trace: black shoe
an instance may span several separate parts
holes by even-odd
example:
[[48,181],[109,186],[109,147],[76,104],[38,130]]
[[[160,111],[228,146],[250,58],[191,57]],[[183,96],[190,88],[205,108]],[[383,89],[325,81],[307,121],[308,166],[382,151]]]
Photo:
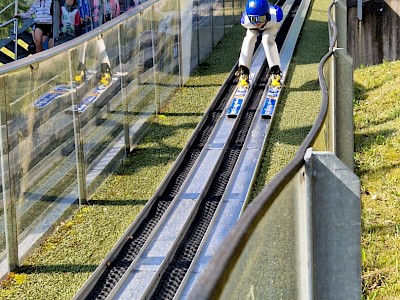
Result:
[[276,66],[271,67],[268,74],[271,80],[271,81],[270,85],[274,87],[280,87],[281,85],[281,81],[282,73],[279,66],[278,65],[274,65]]
[[108,63],[102,63],[101,66],[101,76],[100,83],[104,85],[105,86],[109,85],[111,82],[112,77],[111,76],[111,69]]
[[279,66],[278,65],[274,65],[274,66],[270,68],[269,73],[269,75],[273,74],[276,75],[280,75],[281,77],[282,73]]
[[85,65],[81,62],[79,62],[77,69],[76,76],[75,74],[75,79],[76,83],[82,83],[86,78],[86,69]]

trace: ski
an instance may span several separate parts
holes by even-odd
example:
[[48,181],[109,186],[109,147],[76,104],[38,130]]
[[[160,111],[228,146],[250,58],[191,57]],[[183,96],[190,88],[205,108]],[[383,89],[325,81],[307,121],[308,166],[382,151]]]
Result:
[[[280,81],[274,82],[273,80],[268,88],[268,90],[267,95],[264,101],[264,103],[261,110],[261,117],[265,119],[271,119],[275,110],[277,102],[279,98],[281,91],[281,83]],[[279,77],[278,81],[281,78]]]
[[63,84],[62,85],[58,85],[54,87],[48,92],[41,96],[36,100],[34,101],[33,105],[39,110],[44,108],[52,102],[60,97],[65,95],[71,92],[72,90],[70,86]]
[[97,101],[100,96],[112,86],[114,82],[118,80],[118,76],[114,76],[111,78],[111,82],[107,85],[103,84],[99,82],[84,98],[80,103],[72,107],[71,106],[71,111],[74,111],[79,113],[83,113],[89,106]]
[[236,117],[239,113],[242,107],[245,98],[249,89],[249,85],[247,83],[246,85],[238,84],[238,85],[235,90],[234,95],[228,108],[227,113],[226,112],[227,117]]
[[277,100],[273,99],[267,97],[265,100],[264,104],[262,108],[261,113],[262,118],[272,118],[272,116],[274,112]]
[[86,84],[84,83],[89,80],[94,76],[96,72],[94,71],[88,71],[85,73],[86,78],[82,79],[83,80],[78,83],[74,82],[71,84],[59,84],[53,87],[52,89],[41,96],[33,102],[33,106],[39,110],[40,110],[48,106],[50,103],[59,98],[67,95],[75,90],[78,90]]

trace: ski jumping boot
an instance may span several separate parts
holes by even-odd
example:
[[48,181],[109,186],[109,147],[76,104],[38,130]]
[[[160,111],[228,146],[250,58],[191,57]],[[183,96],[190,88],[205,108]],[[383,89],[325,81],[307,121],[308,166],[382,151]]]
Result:
[[235,75],[239,78],[238,81],[238,86],[240,86],[244,87],[249,85],[249,70],[246,66],[242,66],[242,64],[235,73]]
[[269,76],[270,74],[271,81],[270,85],[275,88],[280,88],[281,86],[281,81],[282,73],[279,66],[277,65],[276,65],[272,67],[271,68],[269,72]]
[[111,69],[108,63],[102,63],[101,66],[101,75],[100,84],[104,86],[104,87],[108,86],[111,82],[112,79],[111,74]]
[[79,62],[77,69],[77,71],[74,79],[76,84],[79,85],[86,79],[86,69],[85,65],[81,62]]

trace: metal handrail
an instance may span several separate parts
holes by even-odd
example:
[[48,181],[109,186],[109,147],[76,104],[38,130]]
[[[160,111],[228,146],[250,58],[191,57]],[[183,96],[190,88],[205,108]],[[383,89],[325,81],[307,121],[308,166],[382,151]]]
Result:
[[0,28],[4,27],[13,22],[17,20],[16,18],[13,18],[9,20],[1,24],[0,23]]
[[10,3],[10,4],[3,8],[0,12],[1,15],[6,9],[7,9],[16,3]]
[[[17,60],[18,58],[18,19],[14,17],[13,18],[7,21],[0,25],[0,28],[2,28],[8,25],[9,24],[14,23],[13,25],[13,29],[15,36],[14,56],[14,60]],[[0,11],[0,13],[1,15],[4,11],[12,6],[14,6],[14,15],[17,13],[18,9],[18,0],[16,0],[5,7]]]

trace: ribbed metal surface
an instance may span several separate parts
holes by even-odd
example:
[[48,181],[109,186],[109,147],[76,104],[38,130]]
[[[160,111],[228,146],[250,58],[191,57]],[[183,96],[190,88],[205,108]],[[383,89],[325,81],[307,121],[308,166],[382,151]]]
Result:
[[177,250],[173,259],[163,274],[151,298],[152,300],[161,299],[173,299],[180,285],[196,254],[198,248],[205,234],[215,212],[222,197],[239,156],[262,94],[265,87],[267,77],[266,68],[261,75],[262,80],[255,88],[252,95],[244,109],[242,116],[230,142],[221,164],[212,181],[212,183],[201,203],[198,211],[192,223]]
[[121,278],[133,261],[145,243],[163,215],[178,192],[189,172],[207,141],[228,100],[231,93],[236,85],[231,77],[229,83],[221,95],[224,95],[215,101],[205,122],[198,131],[193,143],[190,147],[180,166],[172,177],[163,194],[157,198],[147,217],[143,220],[138,229],[125,244],[122,248],[116,259],[107,267],[86,299],[105,299]]
[[[244,108],[242,116],[227,149],[219,169],[215,174],[214,179],[201,203],[193,222],[188,229],[175,254],[174,258],[161,277],[159,283],[150,299],[173,299],[193,260],[215,212],[223,195],[245,140],[267,80],[267,70],[260,76],[261,82],[256,83],[251,97]],[[229,78],[224,90],[220,92],[221,97],[215,100],[205,122],[197,132],[195,140],[188,150],[181,164],[173,175],[164,193],[157,198],[148,215],[140,225],[137,230],[125,244],[115,260],[110,264],[97,282],[94,288],[86,299],[105,299],[121,278],[138,254],[183,184],[195,162],[204,147],[224,109],[237,83],[233,78]],[[291,11],[286,18],[276,39],[278,49],[281,49],[287,32],[290,27],[295,11],[301,0],[296,0]]]

